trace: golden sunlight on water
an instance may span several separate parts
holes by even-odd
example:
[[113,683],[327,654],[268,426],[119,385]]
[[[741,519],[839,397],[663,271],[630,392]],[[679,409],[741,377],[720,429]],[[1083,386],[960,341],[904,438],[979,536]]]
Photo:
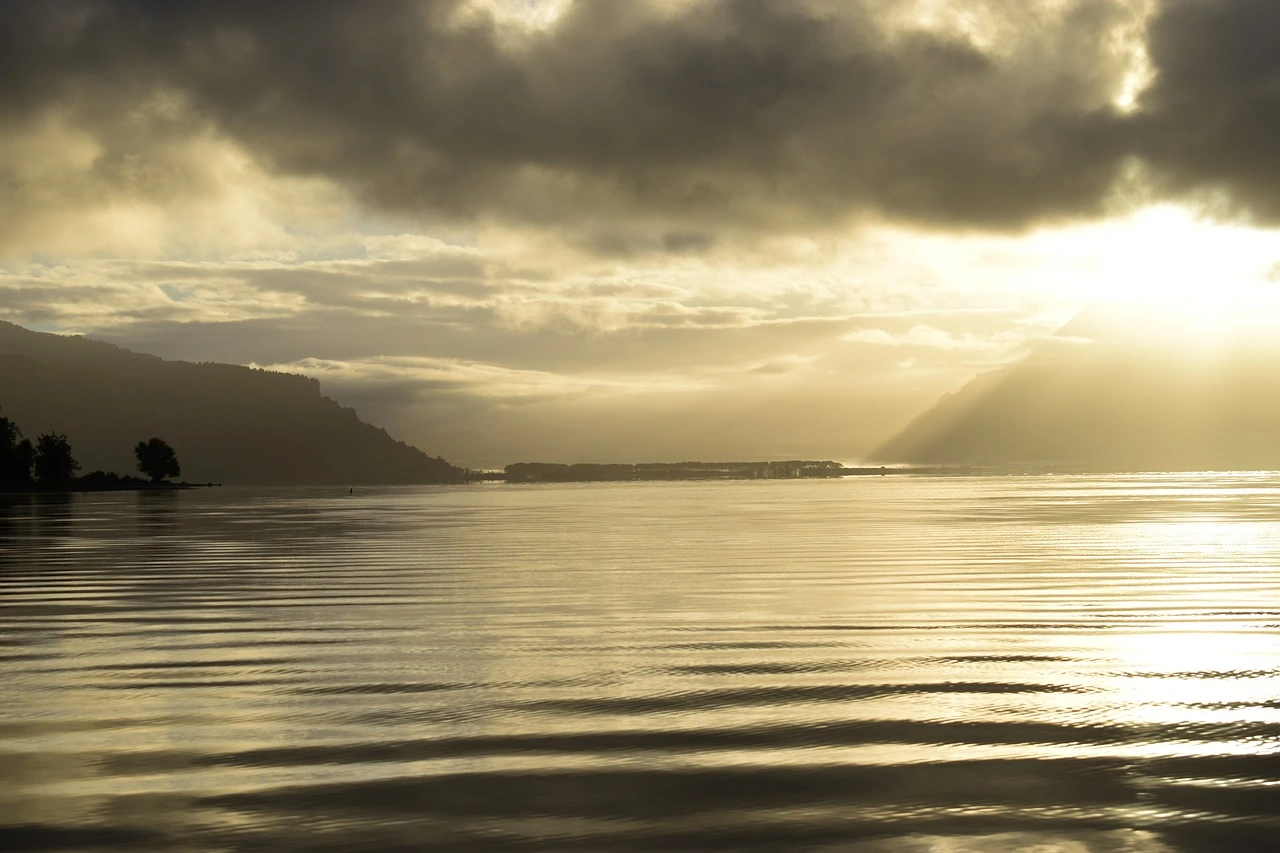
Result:
[[1264,849],[1280,830],[1280,577],[1280,476],[1258,474],[676,483],[341,490],[226,490],[9,499],[0,515],[0,654],[7,687],[0,701],[0,833],[7,849],[637,849],[1190,851]]

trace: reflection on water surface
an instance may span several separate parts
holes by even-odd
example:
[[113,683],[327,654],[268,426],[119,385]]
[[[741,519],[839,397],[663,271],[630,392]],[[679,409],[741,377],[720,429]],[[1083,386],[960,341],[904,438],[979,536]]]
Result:
[[0,508],[0,835],[7,849],[728,849],[1185,851],[1265,848],[1280,835],[1280,476],[1172,476],[912,479],[362,489],[238,490],[6,498]]

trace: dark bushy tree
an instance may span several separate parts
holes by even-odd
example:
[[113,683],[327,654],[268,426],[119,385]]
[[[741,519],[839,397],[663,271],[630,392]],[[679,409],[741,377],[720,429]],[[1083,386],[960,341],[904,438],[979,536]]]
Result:
[[6,417],[0,416],[0,484],[8,485],[29,483],[31,479],[31,470],[34,460],[35,450],[30,441],[22,437],[22,432],[15,423]]
[[180,476],[181,470],[175,451],[169,444],[156,436],[144,441],[140,441],[134,449],[138,470],[149,477],[155,483],[165,478]]
[[36,477],[41,483],[60,484],[71,480],[80,467],[79,463],[73,458],[70,446],[65,434],[48,433],[38,437],[35,449],[34,466]]

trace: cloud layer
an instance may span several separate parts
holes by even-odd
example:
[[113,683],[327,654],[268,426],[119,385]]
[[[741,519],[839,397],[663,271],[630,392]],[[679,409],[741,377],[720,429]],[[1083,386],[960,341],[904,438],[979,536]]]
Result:
[[[236,167],[263,181],[322,180],[374,210],[450,222],[475,219],[576,226],[610,217],[648,234],[662,250],[698,250],[718,228],[810,229],[869,215],[939,227],[1017,229],[1047,219],[1097,216],[1136,163],[1149,170],[1151,186],[1170,194],[1213,193],[1262,218],[1280,216],[1276,183],[1277,11],[1259,0],[1167,0],[1157,5],[1106,0],[1029,3],[974,0],[944,15],[934,3],[713,0],[538,4],[390,0],[372,8],[333,0],[183,3],[139,0],[53,0],[0,6],[0,147],[7,155],[1,181],[27,212],[61,204],[66,209],[219,197]],[[0,221],[0,234],[32,236],[13,213]],[[1149,84],[1125,105],[1122,97],[1144,71]]]

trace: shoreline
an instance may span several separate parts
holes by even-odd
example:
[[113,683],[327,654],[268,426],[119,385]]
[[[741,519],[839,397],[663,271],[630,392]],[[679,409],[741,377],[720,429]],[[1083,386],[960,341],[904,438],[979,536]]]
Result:
[[0,496],[22,496],[95,492],[136,491],[180,491],[193,489],[217,487],[222,484],[208,483],[191,483],[183,482],[177,483],[121,482],[119,483],[72,483],[53,486],[41,486],[37,485],[18,487],[0,487]]

